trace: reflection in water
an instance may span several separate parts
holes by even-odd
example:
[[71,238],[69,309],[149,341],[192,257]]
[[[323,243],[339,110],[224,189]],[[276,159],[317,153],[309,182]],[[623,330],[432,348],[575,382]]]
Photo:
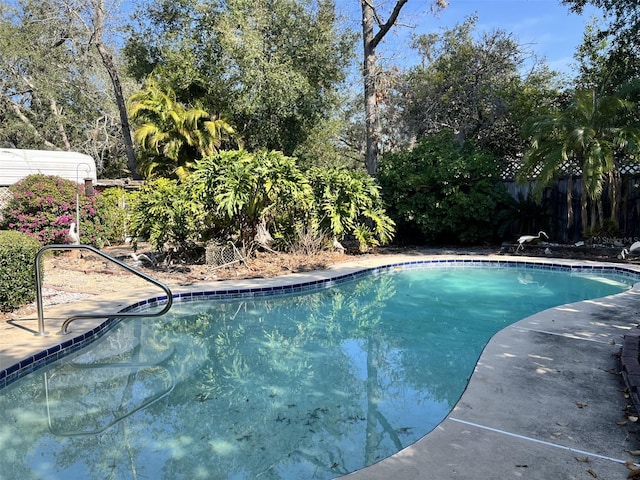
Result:
[[508,269],[424,269],[366,278],[314,293],[228,302],[178,304],[163,320],[124,321],[92,347],[25,378],[0,392],[0,475],[4,478],[233,479],[333,478],[375,462],[414,442],[437,425],[448,413],[461,394],[485,343],[495,331],[529,314],[554,305],[616,293],[627,287],[616,281],[599,281],[549,272]]

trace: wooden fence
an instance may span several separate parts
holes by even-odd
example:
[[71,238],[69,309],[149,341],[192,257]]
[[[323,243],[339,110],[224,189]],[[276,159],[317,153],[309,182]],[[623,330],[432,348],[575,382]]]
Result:
[[[571,243],[585,239],[582,230],[582,214],[581,210],[582,188],[580,177],[573,177],[571,206],[573,210],[573,219],[569,221],[569,205],[567,199],[567,192],[570,184],[568,176],[563,176],[551,186],[546,188],[539,203],[538,215],[526,223],[522,221],[515,228],[520,231],[512,231],[514,235],[520,233],[536,233],[540,230],[545,230],[554,242]],[[627,172],[621,175],[620,188],[620,200],[616,216],[618,223],[618,231],[613,231],[610,227],[590,232],[587,239],[596,243],[612,243],[614,239],[628,244],[640,239],[640,174]],[[531,198],[530,194],[533,187],[533,182],[520,184],[510,179],[505,179],[504,183],[512,196],[521,203]],[[605,187],[602,197],[602,208],[607,218],[610,211],[611,205],[608,191]],[[592,214],[590,209],[588,215]]]

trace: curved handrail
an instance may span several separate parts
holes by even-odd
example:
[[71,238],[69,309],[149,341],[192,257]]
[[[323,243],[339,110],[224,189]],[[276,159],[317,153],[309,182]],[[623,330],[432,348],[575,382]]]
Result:
[[37,335],[43,336],[49,333],[45,331],[44,322],[44,314],[42,292],[41,258],[44,253],[49,250],[63,250],[86,249],[109,261],[113,262],[126,270],[151,283],[165,291],[167,295],[167,301],[164,307],[160,311],[152,313],[121,313],[115,312],[111,314],[81,314],[68,317],[62,324],[59,334],[69,334],[68,328],[69,324],[78,319],[92,319],[116,317],[120,318],[127,317],[158,317],[168,312],[172,306],[173,300],[173,295],[169,287],[163,283],[90,245],[66,244],[50,244],[42,247],[38,252],[35,259],[35,266],[36,296],[38,319],[38,331]]
[[[109,368],[116,368],[159,367],[168,373],[169,379],[169,385],[161,391],[151,395],[148,399],[129,411],[121,415],[117,415],[115,410],[112,411],[114,418],[100,427],[90,431],[63,431],[55,428],[53,424],[49,399],[49,386],[48,375],[46,371],[44,373],[44,385],[47,417],[49,429],[54,435],[65,436],[72,436],[93,435],[101,433],[113,425],[156,402],[168,395],[174,390],[176,383],[175,375],[170,369],[160,364],[167,360],[166,358],[159,363],[147,362],[127,362],[112,364],[103,364],[84,366],[73,365],[76,368],[92,368],[96,369]],[[168,358],[172,357],[175,351],[172,351]]]

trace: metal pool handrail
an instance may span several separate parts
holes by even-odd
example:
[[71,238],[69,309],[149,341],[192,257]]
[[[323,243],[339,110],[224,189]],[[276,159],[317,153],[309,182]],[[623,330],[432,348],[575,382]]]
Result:
[[116,264],[128,271],[164,290],[167,295],[167,301],[165,305],[161,310],[154,313],[121,313],[115,312],[111,314],[98,313],[94,314],[82,314],[70,316],[64,321],[58,334],[69,334],[68,328],[69,324],[78,319],[92,319],[116,317],[120,318],[143,317],[157,317],[162,315],[169,311],[173,302],[173,296],[169,287],[161,282],[117,259],[89,245],[63,244],[52,244],[46,245],[39,250],[35,259],[35,266],[36,296],[38,320],[38,332],[36,335],[43,336],[49,333],[45,331],[44,322],[44,315],[42,289],[41,260],[42,256],[46,251],[53,250],[76,250],[83,249],[88,250],[103,258]]
[[146,364],[142,363],[137,364],[133,363],[125,363],[121,364],[114,364],[98,365],[88,368],[94,368],[98,369],[105,368],[131,368],[148,366],[151,367],[159,367],[168,373],[169,377],[169,384],[161,391],[152,395],[146,400],[129,411],[119,415],[115,409],[112,412],[114,418],[93,430],[81,431],[83,430],[63,430],[55,427],[52,419],[51,410],[49,399],[49,383],[47,371],[44,372],[44,381],[46,408],[49,430],[54,435],[71,437],[72,436],[93,435],[101,433],[122,420],[155,403],[170,394],[174,389],[176,384],[175,375],[165,366],[158,365],[151,363]]

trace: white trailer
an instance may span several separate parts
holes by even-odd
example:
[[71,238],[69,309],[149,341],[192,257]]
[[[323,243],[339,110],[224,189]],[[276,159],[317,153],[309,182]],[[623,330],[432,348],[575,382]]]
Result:
[[91,156],[77,152],[61,151],[33,150],[0,148],[0,187],[7,187],[14,184],[30,174],[55,175],[77,183],[84,183],[85,179],[91,179],[94,185],[97,181],[96,164]]

